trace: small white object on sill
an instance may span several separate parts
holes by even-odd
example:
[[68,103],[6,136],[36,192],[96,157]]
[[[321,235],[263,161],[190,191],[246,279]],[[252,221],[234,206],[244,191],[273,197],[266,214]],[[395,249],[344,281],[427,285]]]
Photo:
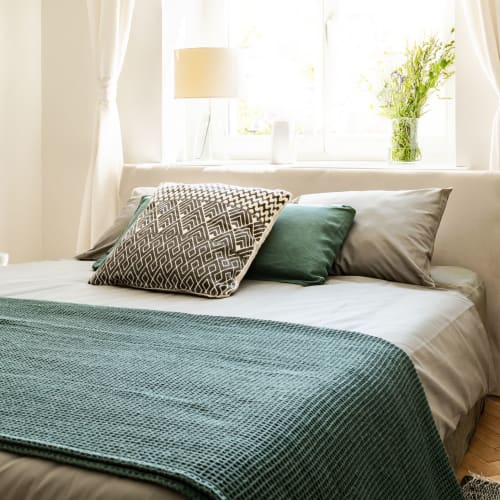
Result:
[[4,252],[0,252],[0,267],[7,266],[8,264],[9,258],[9,254]]
[[272,138],[271,164],[287,164],[295,162],[295,131],[293,122],[282,120],[282,121],[273,121]]

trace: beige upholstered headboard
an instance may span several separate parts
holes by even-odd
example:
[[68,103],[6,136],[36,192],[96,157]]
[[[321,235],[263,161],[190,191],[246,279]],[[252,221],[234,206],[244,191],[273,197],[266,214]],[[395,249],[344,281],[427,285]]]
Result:
[[438,233],[433,261],[436,265],[459,265],[476,271],[486,283],[488,327],[491,336],[498,372],[497,377],[500,383],[500,173],[459,170],[434,171],[430,170],[401,170],[313,168],[267,167],[257,166],[190,167],[126,166],[124,172],[120,191],[122,203],[128,198],[133,187],[142,186],[155,186],[162,182],[220,182],[246,186],[255,186],[287,189],[295,195],[318,192],[356,190],[385,189],[389,190],[431,187],[452,187],[453,190]]

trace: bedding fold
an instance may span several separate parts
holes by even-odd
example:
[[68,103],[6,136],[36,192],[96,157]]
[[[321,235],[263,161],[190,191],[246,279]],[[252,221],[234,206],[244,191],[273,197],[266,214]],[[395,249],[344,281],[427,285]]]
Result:
[[0,302],[0,449],[24,455],[35,456],[164,485],[191,498],[362,498],[454,499],[462,497],[437,432],[419,378],[407,354],[384,340],[359,333],[271,321],[103,307],[3,298]]

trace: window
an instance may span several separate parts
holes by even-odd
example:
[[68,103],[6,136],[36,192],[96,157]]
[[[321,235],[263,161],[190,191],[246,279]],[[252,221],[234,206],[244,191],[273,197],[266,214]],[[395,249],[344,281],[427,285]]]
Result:
[[[445,39],[454,23],[454,0],[421,0],[417,3],[407,0],[207,0],[198,0],[202,17],[208,13],[219,22],[204,22],[206,43],[228,44],[241,49],[244,72],[242,98],[224,104],[229,134],[230,157],[237,159],[268,159],[273,119],[289,119],[294,121],[297,135],[298,160],[385,160],[387,156],[389,123],[378,114],[375,91],[370,89],[402,59],[406,42],[418,41],[433,32]],[[419,134],[421,146],[426,159],[454,163],[455,147],[454,100],[438,97],[454,97],[454,82],[450,80],[439,96],[434,96],[429,103],[428,112],[421,120]]]
[[270,134],[273,120],[280,117],[296,117],[296,125],[302,135],[316,135],[319,131],[318,125],[321,121],[322,81],[321,75],[322,61],[322,12],[321,3],[317,1],[291,0],[255,0],[251,2],[237,0],[229,3],[229,33],[231,45],[241,49],[244,73],[243,78],[243,97],[234,106],[233,132],[241,135]]

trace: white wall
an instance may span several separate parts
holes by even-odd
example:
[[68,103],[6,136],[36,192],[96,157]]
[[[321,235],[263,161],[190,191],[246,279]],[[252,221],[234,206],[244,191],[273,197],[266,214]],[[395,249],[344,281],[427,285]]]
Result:
[[9,251],[12,262],[35,260],[42,258],[42,202],[41,179],[42,174],[41,153],[41,36],[40,28],[41,0],[0,0],[0,251]]
[[45,258],[69,257],[75,254],[76,242],[82,197],[90,156],[93,134],[93,126],[96,107],[95,102],[94,70],[91,57],[85,0],[43,0],[42,25],[42,46],[43,72],[42,76],[43,104],[42,122],[43,130],[43,147],[42,151],[43,167],[44,219],[43,224]]
[[162,158],[161,138],[162,130],[162,57],[161,45],[162,41],[162,0],[140,0],[135,3],[134,14],[126,56],[120,79],[118,95],[118,104],[120,116],[124,149],[124,158],[126,163],[147,162],[160,162]]

